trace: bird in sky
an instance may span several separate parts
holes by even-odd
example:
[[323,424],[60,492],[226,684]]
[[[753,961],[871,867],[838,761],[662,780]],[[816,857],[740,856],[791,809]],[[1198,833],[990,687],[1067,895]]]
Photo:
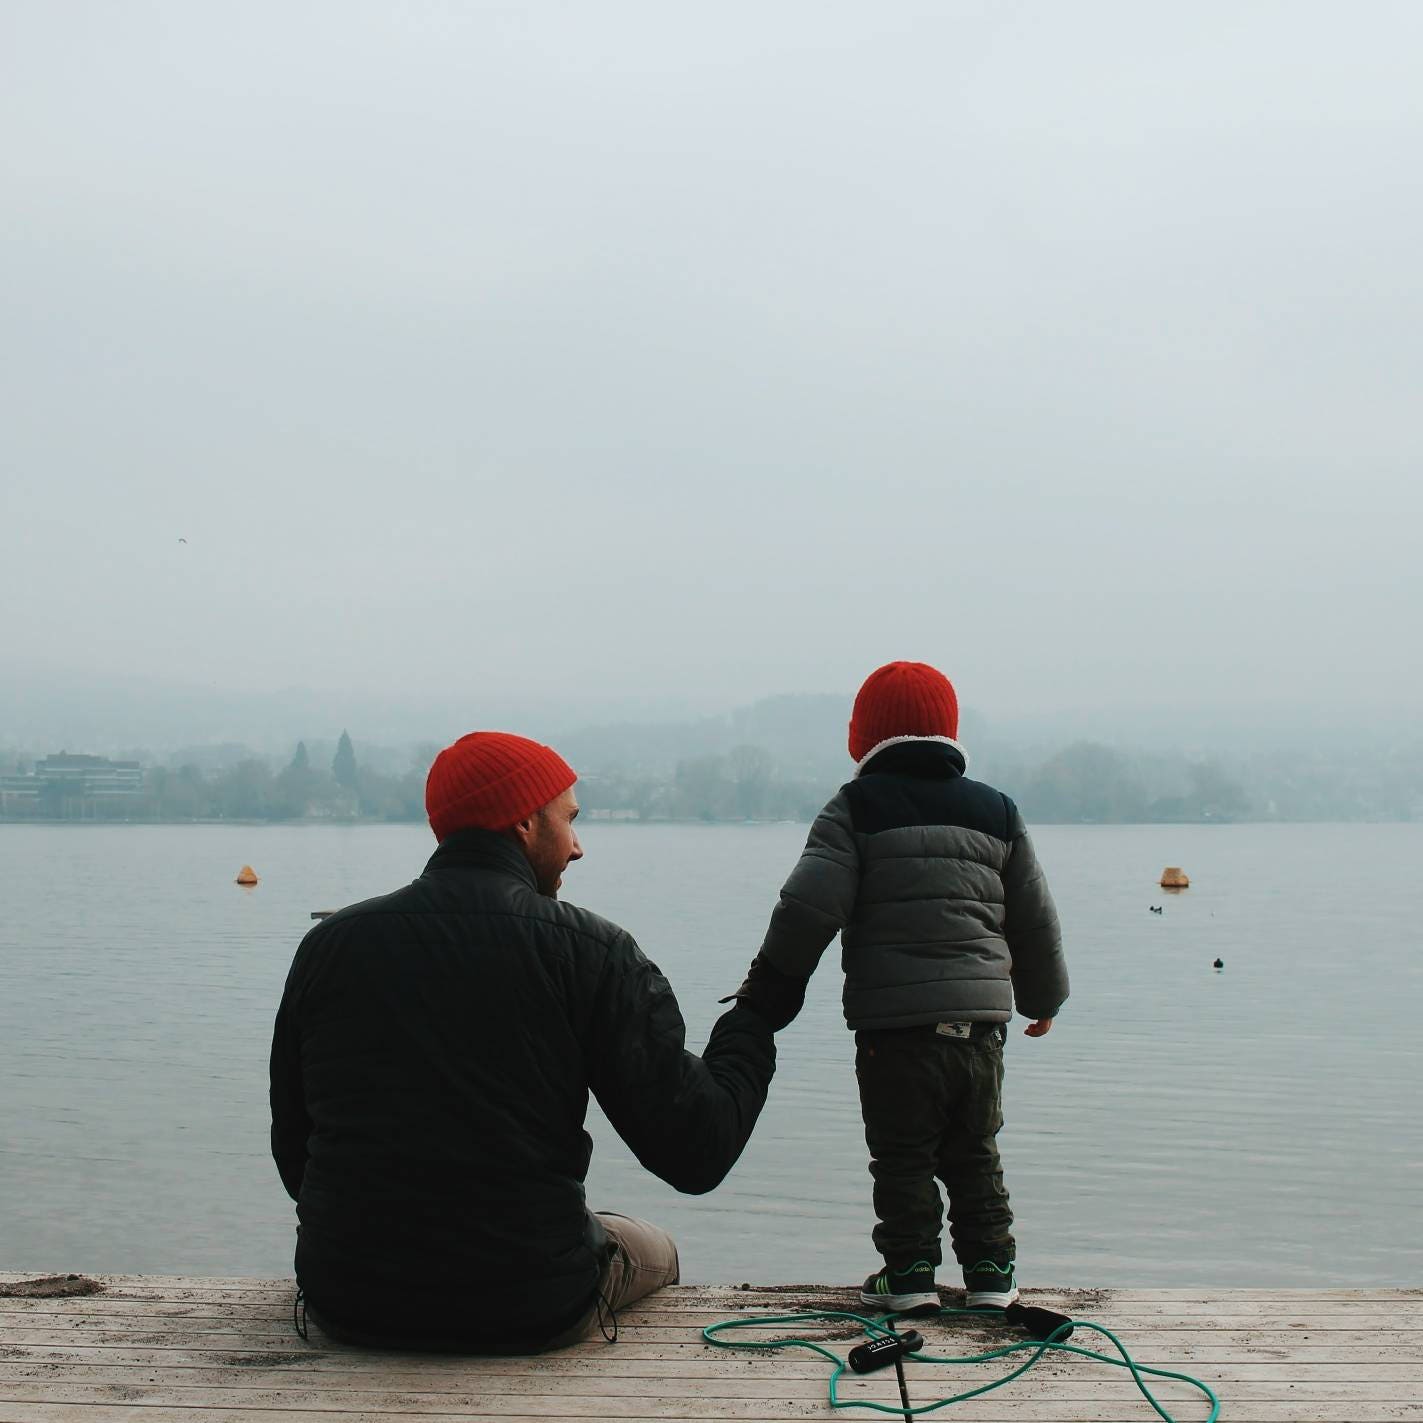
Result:
[[187,544],[188,540],[183,537],[179,537],[178,542],[182,544]]

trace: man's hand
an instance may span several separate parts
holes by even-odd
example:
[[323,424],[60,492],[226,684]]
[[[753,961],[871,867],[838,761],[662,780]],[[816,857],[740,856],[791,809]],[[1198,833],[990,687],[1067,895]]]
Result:
[[1044,1036],[1051,1030],[1054,1020],[1050,1018],[1036,1020],[1025,1028],[1025,1035],[1036,1038]]
[[738,1007],[754,1011],[771,1026],[773,1033],[785,1027],[798,1015],[803,1003],[808,980],[783,973],[766,962],[758,954],[751,964],[746,979],[733,995],[719,1001],[726,1002],[735,999]]

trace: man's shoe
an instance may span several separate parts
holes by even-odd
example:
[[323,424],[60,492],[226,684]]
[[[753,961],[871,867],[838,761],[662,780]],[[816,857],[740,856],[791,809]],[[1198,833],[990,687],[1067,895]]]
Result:
[[1019,1295],[1015,1277],[1015,1266],[1012,1260],[1002,1267],[991,1261],[983,1260],[972,1266],[964,1268],[963,1275],[966,1293],[966,1307],[971,1308],[987,1307],[1004,1308],[1016,1301]]
[[902,1269],[885,1268],[865,1281],[860,1298],[865,1303],[877,1306],[889,1312],[901,1312],[924,1308],[938,1309],[940,1305],[935,1278],[935,1266],[927,1260],[920,1260]]

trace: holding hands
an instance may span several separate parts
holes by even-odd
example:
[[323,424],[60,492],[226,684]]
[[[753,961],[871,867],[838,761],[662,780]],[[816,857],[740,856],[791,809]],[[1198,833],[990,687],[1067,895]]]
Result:
[[738,1008],[754,1011],[776,1032],[787,1026],[798,1014],[803,1005],[808,979],[787,974],[774,967],[759,954],[752,961],[745,979],[735,993],[719,1001],[724,1002],[735,1000]]

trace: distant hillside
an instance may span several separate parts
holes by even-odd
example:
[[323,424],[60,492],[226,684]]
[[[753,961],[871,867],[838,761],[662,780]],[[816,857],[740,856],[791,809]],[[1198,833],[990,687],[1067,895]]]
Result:
[[[661,776],[671,773],[679,761],[707,755],[724,755],[741,746],[756,746],[768,754],[779,777],[838,785],[852,770],[846,742],[853,693],[837,694],[784,694],[766,698],[719,716],[649,724],[626,722],[581,727],[559,734],[558,747],[579,770]],[[961,727],[960,738],[971,742],[983,732],[982,720],[967,712]]]

